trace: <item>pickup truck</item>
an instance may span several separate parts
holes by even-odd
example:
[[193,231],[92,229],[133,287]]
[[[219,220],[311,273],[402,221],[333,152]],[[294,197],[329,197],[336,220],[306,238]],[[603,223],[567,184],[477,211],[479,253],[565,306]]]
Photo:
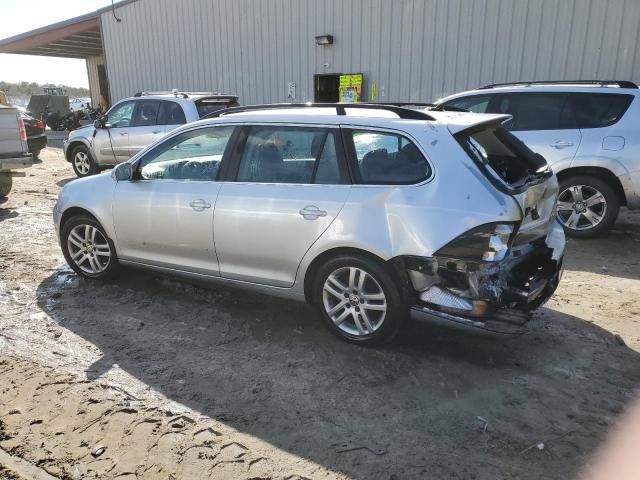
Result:
[[11,170],[22,169],[32,166],[33,161],[32,155],[28,153],[27,136],[25,126],[23,121],[15,107],[0,105],[0,197],[4,197],[8,195],[11,189],[13,176],[23,176],[25,175]]

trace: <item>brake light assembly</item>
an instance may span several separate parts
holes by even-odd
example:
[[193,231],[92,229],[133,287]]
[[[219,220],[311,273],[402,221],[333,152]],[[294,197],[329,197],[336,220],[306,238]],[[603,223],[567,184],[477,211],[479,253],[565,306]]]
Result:
[[23,119],[18,117],[18,122],[20,138],[23,142],[27,140],[27,135],[25,125]]

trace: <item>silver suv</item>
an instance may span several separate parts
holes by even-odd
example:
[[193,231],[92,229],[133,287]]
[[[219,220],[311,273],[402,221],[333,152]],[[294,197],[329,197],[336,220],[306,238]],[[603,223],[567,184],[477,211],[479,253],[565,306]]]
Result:
[[638,127],[640,120],[640,91],[636,85],[627,81],[564,81],[560,82],[526,82],[490,85],[476,90],[456,94],[437,101],[437,105],[446,108],[457,108],[479,113],[509,114],[514,117],[503,125],[527,144],[529,148],[545,157],[558,177],[560,188],[557,216],[568,234],[579,237],[593,237],[610,228],[615,222],[621,204],[633,209],[640,208],[640,137]]
[[102,169],[110,167],[127,160],[143,148],[181,125],[201,119],[205,116],[223,108],[237,106],[238,97],[214,93],[194,92],[181,92],[175,90],[171,92],[142,92],[118,102],[92,125],[70,132],[68,140],[64,144],[65,159],[71,163],[77,176],[82,177],[98,173]]
[[553,216],[559,186],[547,163],[501,126],[510,116],[420,111],[396,106],[321,104],[243,107],[222,111],[214,118],[183,126],[108,173],[71,182],[62,189],[54,210],[54,219],[65,260],[81,276],[93,279],[111,277],[120,266],[136,266],[314,303],[330,329],[348,341],[373,344],[391,339],[407,317],[440,321],[451,325],[500,334],[524,332],[529,312],[546,301],[558,285],[565,245],[564,231]]

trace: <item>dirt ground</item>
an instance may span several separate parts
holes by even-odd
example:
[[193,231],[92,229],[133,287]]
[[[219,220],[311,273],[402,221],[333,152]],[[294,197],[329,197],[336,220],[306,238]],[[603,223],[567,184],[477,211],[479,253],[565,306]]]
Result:
[[536,314],[529,334],[510,340],[494,340],[412,323],[393,344],[381,349],[365,349],[335,339],[308,306],[234,290],[197,286],[150,274],[127,270],[118,280],[106,283],[81,280],[66,267],[56,240],[51,214],[58,190],[74,176],[60,149],[49,149],[0,205],[0,478],[83,479],[349,479],[571,479],[588,466],[594,453],[625,408],[638,396],[640,377],[640,213],[623,211],[615,229],[600,240],[569,240],[565,275],[556,296]]

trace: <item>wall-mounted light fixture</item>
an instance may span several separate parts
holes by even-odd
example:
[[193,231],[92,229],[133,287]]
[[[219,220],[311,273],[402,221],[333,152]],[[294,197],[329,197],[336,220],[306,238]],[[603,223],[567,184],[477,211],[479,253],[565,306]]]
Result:
[[324,34],[326,35],[315,36],[316,44],[322,46],[327,45],[331,45],[334,43],[334,39],[333,35],[328,34]]

